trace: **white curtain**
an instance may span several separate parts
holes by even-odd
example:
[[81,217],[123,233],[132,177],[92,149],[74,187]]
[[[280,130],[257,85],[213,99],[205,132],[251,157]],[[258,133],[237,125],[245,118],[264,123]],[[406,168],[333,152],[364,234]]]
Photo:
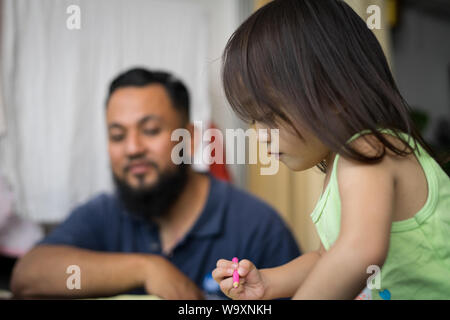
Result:
[[[4,0],[2,19],[2,74],[4,102],[7,126],[6,135],[0,139],[0,171],[12,186],[17,200],[15,204],[17,213],[34,221],[50,223],[61,221],[69,212],[71,208],[99,192],[110,190],[112,186],[107,146],[104,105],[107,87],[114,76],[131,67],[140,66],[172,72],[186,83],[191,93],[191,112],[192,120],[208,121],[209,117],[207,78],[207,37],[208,23],[207,14],[202,7],[188,0],[69,0]],[[80,9],[80,29],[68,30],[66,23],[72,14],[66,12],[69,5],[77,5]]]
[[[0,79],[0,139],[3,134],[4,134],[6,130],[5,115],[3,99],[3,95],[1,81],[1,77]],[[2,18],[1,16],[2,10],[1,12],[2,7],[2,3],[1,0],[0,1],[0,29],[1,27]],[[0,30],[0,43],[1,41],[1,28]],[[0,55],[0,60],[1,58],[1,53]],[[1,68],[0,70],[0,75],[1,73]]]
[[2,136],[6,131],[5,114],[4,109],[3,98],[3,94],[1,88],[1,82],[0,85],[0,139]]

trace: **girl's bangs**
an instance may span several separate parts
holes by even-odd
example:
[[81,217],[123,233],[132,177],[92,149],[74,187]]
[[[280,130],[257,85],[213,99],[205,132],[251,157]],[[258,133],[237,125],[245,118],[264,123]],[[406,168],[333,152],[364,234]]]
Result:
[[223,57],[222,76],[225,94],[232,108],[241,119],[247,122],[257,121],[270,125],[276,125],[275,118],[286,118],[276,106],[279,105],[279,100],[276,96],[270,71],[261,66],[268,64],[270,60],[270,53],[265,50],[260,50],[264,39],[260,39],[261,30],[255,33],[255,29],[261,29],[263,14],[264,10],[260,10],[242,24],[229,40],[224,51]]

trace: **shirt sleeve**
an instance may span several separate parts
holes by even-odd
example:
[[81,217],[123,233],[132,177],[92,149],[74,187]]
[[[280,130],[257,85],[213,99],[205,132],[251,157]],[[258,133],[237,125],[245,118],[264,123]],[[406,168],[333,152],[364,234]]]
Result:
[[95,198],[87,203],[76,208],[71,212],[66,220],[52,230],[53,231],[36,245],[46,244],[57,245],[67,245],[87,249],[100,251],[105,249],[103,232],[105,232],[104,223],[104,219],[106,207],[103,203],[107,200],[106,195],[102,195]]

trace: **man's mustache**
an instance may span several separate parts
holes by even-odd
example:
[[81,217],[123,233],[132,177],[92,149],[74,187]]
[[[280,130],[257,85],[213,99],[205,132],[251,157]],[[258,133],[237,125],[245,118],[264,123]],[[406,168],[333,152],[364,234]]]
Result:
[[150,166],[156,169],[157,170],[159,170],[159,167],[156,162],[146,159],[142,159],[138,160],[133,160],[128,163],[123,169],[124,173],[127,173],[133,166],[140,165],[145,165]]

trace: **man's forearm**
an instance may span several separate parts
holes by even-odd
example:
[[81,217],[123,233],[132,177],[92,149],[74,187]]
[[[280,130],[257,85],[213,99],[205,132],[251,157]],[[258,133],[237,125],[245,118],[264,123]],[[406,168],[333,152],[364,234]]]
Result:
[[320,258],[320,254],[316,251],[314,251],[303,255],[279,267],[266,269],[261,270],[267,282],[268,289],[263,299],[269,299],[288,298],[294,295],[309,273]]
[[[42,245],[35,248],[25,255],[17,264],[14,269],[11,284],[11,290],[16,297],[72,297],[92,297],[116,295],[144,285],[146,274],[150,265],[150,257],[138,254],[114,253],[107,253],[91,251],[68,246]],[[70,265],[77,265],[80,269],[80,288],[69,289],[67,285],[67,279],[72,275],[65,272]]]

